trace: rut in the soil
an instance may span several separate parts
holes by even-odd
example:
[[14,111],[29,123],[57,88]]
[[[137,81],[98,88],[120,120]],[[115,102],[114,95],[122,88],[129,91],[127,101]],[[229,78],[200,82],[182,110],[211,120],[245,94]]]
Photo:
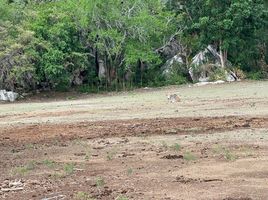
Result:
[[152,119],[123,120],[111,121],[87,122],[83,122],[68,124],[45,124],[23,125],[19,125],[3,128],[0,131],[0,144],[5,145],[9,144],[13,145],[27,143],[49,142],[56,139],[63,141],[78,138],[85,138],[90,139],[97,138],[120,137],[132,136],[174,134],[206,134],[218,131],[223,131],[248,128],[268,128],[268,118],[237,117],[233,116],[231,117],[212,117],[190,118],[174,118]]

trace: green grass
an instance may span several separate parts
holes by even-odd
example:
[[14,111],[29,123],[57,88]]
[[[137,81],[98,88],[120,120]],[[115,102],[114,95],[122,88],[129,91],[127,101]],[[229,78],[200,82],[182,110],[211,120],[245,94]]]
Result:
[[225,150],[224,154],[224,158],[229,161],[235,161],[237,158],[238,157],[229,150]]
[[237,156],[230,150],[225,147],[219,145],[215,145],[217,146],[214,146],[212,150],[214,154],[218,154],[223,156],[226,160],[231,161],[235,161],[237,158]]
[[104,186],[105,185],[105,181],[104,180],[102,177],[97,177],[96,182],[96,186],[99,188]]
[[35,145],[33,144],[26,144],[25,147],[26,149],[30,150],[35,148]]
[[54,168],[56,164],[55,161],[47,159],[42,162],[42,163],[49,168]]
[[74,196],[75,200],[93,200],[93,198],[91,198],[91,197],[88,193],[79,191],[80,192],[77,192]]
[[91,151],[87,151],[86,155],[85,156],[85,161],[89,161],[91,157]]
[[65,177],[66,176],[62,173],[54,173],[50,175],[52,176],[51,177],[55,179],[55,180],[60,179]]
[[251,148],[250,147],[246,147],[244,146],[239,149],[242,153],[243,151],[243,154],[247,157],[255,155],[254,154]]
[[127,175],[132,175],[133,173],[133,169],[132,168],[128,168],[127,173]]
[[20,166],[22,167],[16,167],[12,169],[12,174],[15,175],[22,175],[22,176],[26,175],[29,171],[25,166]]
[[119,196],[114,200],[128,200],[128,198],[124,196],[121,195]]
[[177,143],[175,143],[175,144],[171,146],[171,149],[176,152],[179,152],[181,149],[181,145]]
[[225,148],[223,146],[219,145],[214,145],[212,148],[212,152],[215,154],[220,154],[225,151]]
[[34,161],[30,161],[30,162],[23,166],[13,168],[11,171],[12,174],[15,175],[21,175],[23,176],[27,174],[31,171],[35,169],[36,167],[36,162]]
[[248,75],[246,75],[248,79],[255,80],[260,80],[265,79],[265,74],[262,72],[258,71],[256,72],[250,72],[246,74]]
[[98,89],[89,85],[81,85],[83,86],[79,86],[77,89],[78,92],[85,94],[94,93],[98,93],[99,92]]
[[168,144],[164,141],[162,141],[161,143],[162,149],[163,147],[166,151],[168,148]]
[[197,159],[195,155],[190,152],[186,152],[183,156],[184,160],[189,161],[193,161]]
[[37,164],[36,161],[29,161],[31,162],[27,163],[26,167],[30,172],[30,170],[34,170],[35,169]]
[[108,152],[107,151],[106,159],[109,161],[113,160],[113,159],[117,153],[116,150],[112,149],[114,150],[112,150]]
[[65,100],[76,100],[78,98],[73,96],[69,96],[65,98],[67,99]]
[[74,173],[74,169],[75,165],[72,163],[68,163],[66,164],[65,164],[63,168],[66,175],[70,175]]

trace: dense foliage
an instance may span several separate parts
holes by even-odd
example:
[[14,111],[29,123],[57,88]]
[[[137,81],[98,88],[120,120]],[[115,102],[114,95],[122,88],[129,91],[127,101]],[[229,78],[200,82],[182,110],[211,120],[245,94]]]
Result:
[[[138,86],[172,84],[183,83],[189,80],[187,73],[192,57],[203,48],[210,44],[217,47],[222,56],[222,66],[224,68],[228,59],[234,66],[252,74],[256,74],[255,78],[264,77],[268,70],[267,64],[268,56],[267,5],[264,0],[229,0],[225,1],[211,0],[126,0],[35,0],[0,0],[0,88],[21,91],[26,91],[38,89],[48,89],[67,90],[77,85],[82,92],[95,91],[101,89],[119,89]],[[175,70],[173,75],[167,78],[163,74],[163,66],[166,61],[179,53],[184,56],[186,65]]]

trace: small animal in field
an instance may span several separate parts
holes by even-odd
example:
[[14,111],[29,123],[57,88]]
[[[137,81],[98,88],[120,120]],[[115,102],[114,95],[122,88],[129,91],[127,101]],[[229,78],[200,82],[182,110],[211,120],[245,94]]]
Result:
[[180,97],[176,94],[170,94],[172,95],[168,95],[168,101],[172,103],[180,102],[181,101]]

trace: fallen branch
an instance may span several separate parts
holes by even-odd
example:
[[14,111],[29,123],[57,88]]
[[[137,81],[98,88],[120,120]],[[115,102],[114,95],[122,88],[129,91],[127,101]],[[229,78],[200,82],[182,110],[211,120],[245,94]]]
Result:
[[56,196],[51,197],[40,199],[43,200],[47,200],[60,199],[64,199],[67,197],[64,195],[58,195]]
[[17,191],[25,189],[22,187],[17,187],[19,188],[2,188],[1,190],[2,192],[6,192]]

